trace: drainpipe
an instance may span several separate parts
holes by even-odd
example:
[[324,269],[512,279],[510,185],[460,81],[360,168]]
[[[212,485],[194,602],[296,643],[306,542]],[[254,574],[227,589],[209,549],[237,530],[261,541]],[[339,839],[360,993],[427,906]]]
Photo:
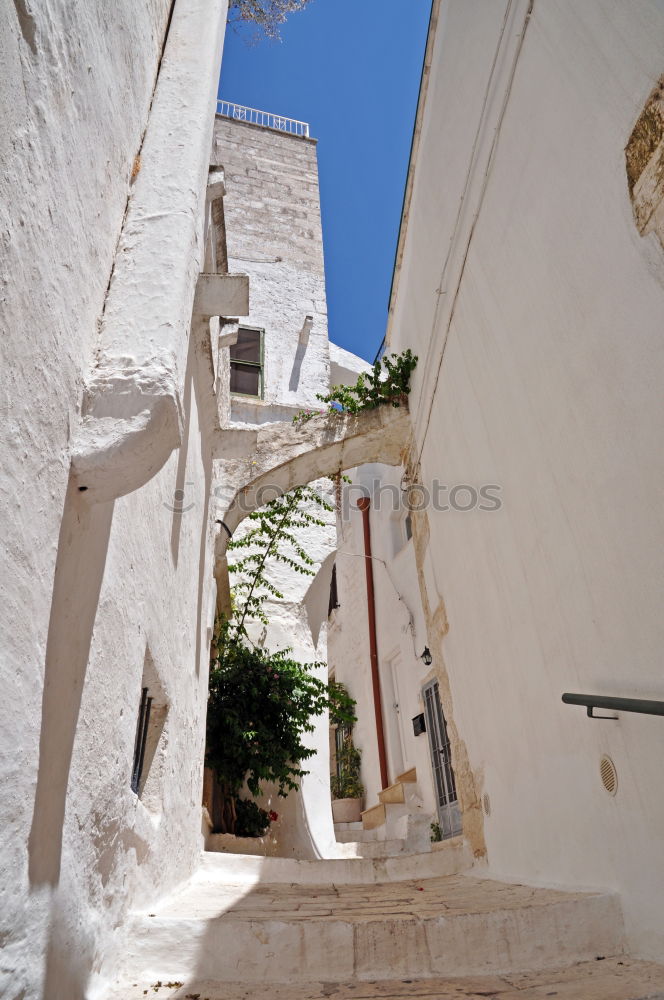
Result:
[[367,597],[371,672],[378,750],[381,784],[382,789],[388,788],[389,783],[386,755],[377,645],[374,585],[371,541],[370,518],[370,501],[368,497],[358,499],[357,506],[362,513],[363,525]]
[[143,141],[134,169],[137,173],[132,187],[104,308],[95,366],[85,384],[81,421],[72,446],[72,475],[79,492],[90,502],[109,501],[139,488],[159,471],[182,440],[182,397],[189,335],[197,283],[203,265],[205,205],[216,97],[227,11],[227,0],[176,0]]

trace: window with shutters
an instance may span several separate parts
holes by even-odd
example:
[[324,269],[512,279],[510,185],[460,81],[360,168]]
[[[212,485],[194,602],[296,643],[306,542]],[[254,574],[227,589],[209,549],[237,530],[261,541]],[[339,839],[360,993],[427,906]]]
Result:
[[233,394],[259,398],[263,398],[264,387],[263,358],[263,330],[249,327],[239,327],[237,343],[230,347],[230,389]]

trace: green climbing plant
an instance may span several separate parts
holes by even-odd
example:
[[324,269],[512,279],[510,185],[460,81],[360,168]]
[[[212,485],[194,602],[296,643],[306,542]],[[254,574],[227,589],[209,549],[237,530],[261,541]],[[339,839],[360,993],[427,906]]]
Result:
[[364,790],[360,775],[361,759],[361,751],[353,744],[352,730],[348,729],[344,736],[343,742],[336,755],[337,767],[337,773],[330,776],[332,797],[336,799],[353,798],[362,798]]
[[268,620],[263,609],[263,603],[268,596],[283,600],[283,595],[270,579],[270,568],[280,563],[304,575],[315,576],[314,561],[298,539],[298,532],[314,526],[325,527],[324,513],[331,513],[335,507],[311,486],[301,486],[287,493],[248,515],[249,528],[239,539],[229,541],[228,550],[235,556],[227,569],[238,578],[234,588],[234,601],[237,606],[233,621],[229,625],[229,638],[247,637],[246,622],[255,620],[267,625]]
[[280,797],[299,787],[299,779],[308,772],[300,766],[316,752],[304,743],[305,734],[314,730],[312,718],[328,710],[336,717],[347,722],[354,720],[353,701],[340,686],[329,686],[315,674],[321,663],[302,664],[293,658],[289,649],[272,652],[251,642],[246,625],[251,621],[269,623],[263,605],[266,597],[283,597],[269,578],[269,567],[280,562],[303,574],[314,576],[313,561],[297,538],[298,530],[326,522],[307,505],[322,513],[333,509],[331,504],[309,487],[300,487],[250,515],[251,525],[245,535],[228,546],[236,555],[229,569],[242,577],[234,589],[234,617],[217,621],[211,659],[207,724],[206,763],[215,773],[222,800],[217,828],[219,832],[235,833],[240,830],[256,836],[265,831],[276,817],[240,795],[244,785],[254,797],[260,795],[263,782],[273,782]]
[[325,404],[326,408],[320,410],[308,409],[299,411],[293,418],[295,424],[303,423],[320,413],[347,414],[354,414],[386,404],[396,407],[401,406],[410,391],[410,377],[417,364],[418,357],[408,349],[401,354],[386,355],[375,362],[370,372],[360,374],[355,384],[334,386],[328,394],[316,394],[316,398]]

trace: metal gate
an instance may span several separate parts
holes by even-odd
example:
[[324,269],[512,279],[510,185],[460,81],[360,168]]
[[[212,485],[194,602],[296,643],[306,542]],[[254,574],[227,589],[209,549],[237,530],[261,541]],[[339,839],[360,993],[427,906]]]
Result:
[[432,681],[423,688],[423,694],[426,716],[426,720],[431,756],[438,815],[438,819],[444,840],[460,834],[462,829],[461,815],[457,797],[454,773],[452,768],[449,739],[440,700],[438,681]]

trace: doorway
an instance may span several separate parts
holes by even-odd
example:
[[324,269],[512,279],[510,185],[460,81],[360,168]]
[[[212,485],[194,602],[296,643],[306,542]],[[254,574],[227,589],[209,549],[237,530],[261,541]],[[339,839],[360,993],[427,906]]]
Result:
[[461,814],[457,797],[455,779],[451,759],[450,744],[440,699],[438,682],[434,680],[425,685],[423,692],[427,728],[431,758],[438,818],[444,840],[462,833]]
[[381,663],[381,695],[383,716],[386,733],[389,779],[393,783],[404,770],[404,745],[401,727],[400,699],[399,686],[400,664],[401,660],[399,652],[395,652],[391,657]]

